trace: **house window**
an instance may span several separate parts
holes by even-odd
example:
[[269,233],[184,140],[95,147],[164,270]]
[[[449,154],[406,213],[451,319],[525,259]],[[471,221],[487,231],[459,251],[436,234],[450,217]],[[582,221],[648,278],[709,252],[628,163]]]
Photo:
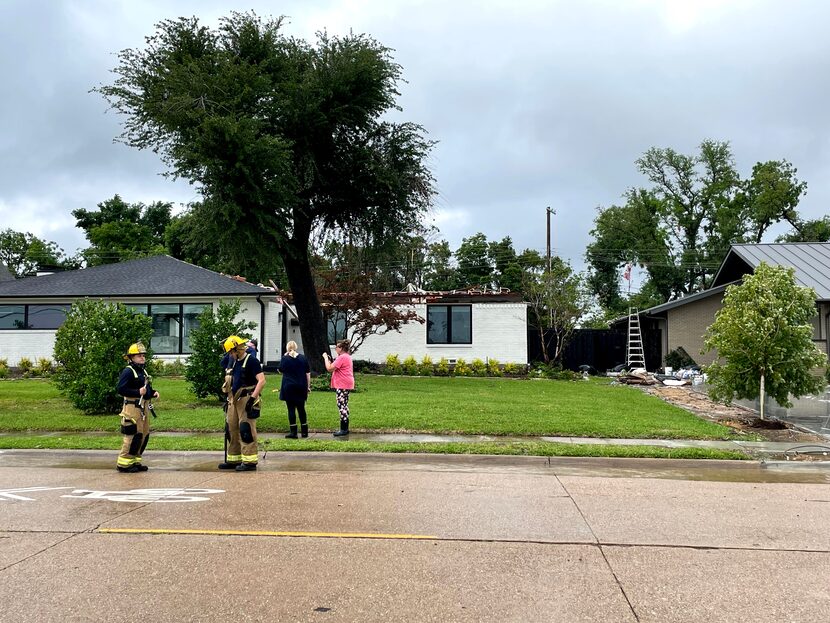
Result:
[[150,309],[153,331],[153,335],[151,339],[151,348],[155,353],[164,354],[180,353],[180,341],[181,329],[180,306],[176,305],[151,305]]
[[25,328],[25,305],[0,305],[0,329],[21,329]]
[[199,317],[206,308],[210,308],[210,305],[200,304],[184,304],[182,308],[182,353],[192,353],[192,346],[190,342],[191,332],[199,327]]
[[[149,345],[156,354],[188,354],[192,352],[190,341],[191,332],[199,326],[198,318],[205,308],[209,308],[210,304],[161,304],[149,306],[148,312],[152,322],[153,334]],[[135,313],[144,313],[144,306],[132,306]]]
[[427,344],[472,344],[472,338],[471,305],[428,305],[427,310]]
[[328,344],[335,344],[341,340],[346,339],[347,329],[346,316],[345,312],[339,311],[331,312],[327,317],[327,332]]
[[70,306],[66,304],[54,304],[50,305],[0,305],[0,329],[58,329],[64,322]]
[[70,307],[69,305],[61,304],[56,304],[52,305],[28,305],[26,326],[30,329],[57,329],[63,324]]

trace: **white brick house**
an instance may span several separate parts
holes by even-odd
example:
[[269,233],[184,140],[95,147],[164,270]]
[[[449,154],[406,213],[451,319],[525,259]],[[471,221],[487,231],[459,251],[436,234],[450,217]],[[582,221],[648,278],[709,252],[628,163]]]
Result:
[[[241,319],[257,323],[251,335],[258,339],[260,358],[266,365],[275,366],[290,339],[302,344],[298,320],[294,311],[272,288],[244,282],[164,255],[113,264],[16,280],[0,280],[0,357],[15,367],[24,356],[34,362],[41,358],[52,358],[56,331],[72,303],[82,297],[120,302],[152,317],[154,332],[150,345],[155,357],[165,360],[186,359],[190,351],[188,338],[199,314],[208,306],[217,307],[221,300],[240,299]],[[436,362],[442,358],[470,360],[495,358],[501,363],[527,363],[527,333],[526,306],[518,294],[467,291],[423,293],[383,293],[378,296],[394,296],[428,322],[404,325],[400,332],[368,337],[354,358],[383,363],[388,354],[397,354],[402,359],[410,355],[420,359],[427,354]]]

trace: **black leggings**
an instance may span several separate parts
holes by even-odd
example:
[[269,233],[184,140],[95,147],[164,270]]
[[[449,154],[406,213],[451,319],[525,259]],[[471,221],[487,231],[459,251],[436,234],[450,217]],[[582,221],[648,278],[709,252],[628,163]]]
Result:
[[305,402],[300,402],[286,401],[288,412],[289,424],[292,426],[296,425],[296,420],[295,409],[299,416],[300,424],[305,426],[307,423],[307,417],[305,407]]

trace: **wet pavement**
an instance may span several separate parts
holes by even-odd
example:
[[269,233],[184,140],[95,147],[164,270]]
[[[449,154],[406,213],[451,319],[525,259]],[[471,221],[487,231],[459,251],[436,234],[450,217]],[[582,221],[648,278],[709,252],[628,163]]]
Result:
[[830,465],[825,463],[697,461],[682,460],[308,453],[266,453],[256,473],[217,472],[218,453],[147,452],[148,473],[119,475],[113,468],[114,452],[88,451],[7,450],[0,452],[0,621],[152,620],[247,621],[825,621],[830,603]]

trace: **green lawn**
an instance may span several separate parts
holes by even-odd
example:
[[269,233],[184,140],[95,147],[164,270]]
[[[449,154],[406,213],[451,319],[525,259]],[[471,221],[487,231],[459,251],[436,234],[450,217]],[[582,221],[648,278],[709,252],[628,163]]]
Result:
[[[704,420],[631,387],[615,385],[599,380],[573,382],[541,380],[533,381],[491,378],[419,378],[358,375],[358,390],[350,399],[353,431],[413,432],[529,436],[543,435],[621,438],[725,439],[732,437],[730,429]],[[0,432],[53,431],[92,431],[115,432],[119,423],[115,415],[85,415],[70,406],[50,381],[38,380],[0,381]],[[156,431],[220,431],[224,416],[216,400],[196,400],[182,379],[158,378],[154,384],[162,396],[156,403],[160,417],[151,423]],[[278,399],[279,375],[269,375],[264,395],[263,413],[257,428],[263,432],[287,431],[287,419],[284,406]],[[307,405],[311,430],[333,430],[339,425],[334,396],[332,392],[312,392]]]

